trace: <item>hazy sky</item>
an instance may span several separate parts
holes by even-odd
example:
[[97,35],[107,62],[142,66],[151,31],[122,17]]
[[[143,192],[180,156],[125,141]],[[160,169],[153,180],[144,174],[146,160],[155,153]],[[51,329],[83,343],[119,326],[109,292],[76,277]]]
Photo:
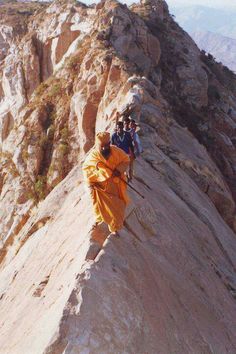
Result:
[[236,6],[236,0],[167,0],[168,4],[172,5],[183,5],[181,4],[188,5],[203,5],[211,7],[229,7]]
[[[232,6],[236,7],[236,0],[167,0],[167,3],[172,6],[175,5],[183,5],[181,4],[188,5],[192,5],[192,4],[209,6],[214,7],[225,7],[227,6],[232,7]],[[89,4],[97,2],[99,2],[99,0],[82,0],[82,2]],[[134,2],[140,2],[138,1],[132,0],[120,1],[127,4],[130,4]]]

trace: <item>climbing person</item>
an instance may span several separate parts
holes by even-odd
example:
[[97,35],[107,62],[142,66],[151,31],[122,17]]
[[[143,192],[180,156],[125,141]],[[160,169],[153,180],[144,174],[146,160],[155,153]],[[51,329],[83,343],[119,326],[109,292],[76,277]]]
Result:
[[96,217],[96,224],[103,222],[107,224],[111,233],[117,236],[117,233],[123,226],[126,205],[128,204],[127,186],[125,172],[129,166],[129,155],[116,146],[110,145],[110,134],[107,132],[101,132],[96,135],[95,145],[89,153],[84,161],[82,169],[86,183],[90,190],[91,196]]
[[131,133],[131,129],[130,125],[131,121],[130,118],[125,118],[123,122],[124,122],[124,131]]
[[116,146],[123,150],[125,153],[129,155],[130,159],[130,163],[129,170],[127,175],[129,181],[132,181],[133,175],[133,163],[135,158],[133,142],[132,138],[129,132],[125,131],[124,130],[124,123],[120,121],[117,124],[116,132],[112,135],[111,143]]
[[117,110],[116,115],[116,126],[117,124],[120,119],[121,115]]
[[[134,149],[134,153],[135,157],[137,157],[141,155],[142,149],[141,143],[138,135],[136,131],[137,129],[137,125],[135,121],[135,120],[130,117],[124,119],[124,131],[128,132],[131,136]],[[130,171],[131,181],[134,175],[134,158],[133,160],[131,155],[130,158]]]
[[134,148],[134,152],[136,157],[140,156],[140,155],[143,151],[141,143],[139,136],[137,132],[137,128],[138,126],[135,121],[135,120],[132,119],[130,123],[130,133],[133,140]]
[[115,117],[115,125],[113,133],[117,132],[117,124],[121,117],[120,111],[119,113],[117,110]]

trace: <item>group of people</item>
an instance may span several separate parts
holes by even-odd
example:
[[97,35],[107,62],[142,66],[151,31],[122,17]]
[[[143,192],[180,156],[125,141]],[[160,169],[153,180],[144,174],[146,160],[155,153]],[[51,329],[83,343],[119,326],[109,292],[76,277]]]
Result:
[[132,181],[134,161],[142,152],[142,146],[137,131],[137,125],[135,121],[127,118],[123,121],[117,121],[115,131],[111,137],[109,132],[101,132],[96,135],[95,144],[87,156],[83,165],[83,172],[86,183],[89,188],[96,218],[96,224],[103,222],[107,224],[111,233],[117,235],[117,231],[123,227],[126,206],[129,200],[127,194],[127,182]]
[[134,169],[134,162],[135,158],[139,156],[142,152],[142,148],[140,140],[137,131],[136,133],[137,127],[135,120],[128,118],[127,118],[123,121],[118,121],[116,124],[116,130],[112,136],[111,140],[111,144],[116,146],[123,150],[125,153],[129,155],[130,161],[129,169],[127,173],[127,177],[129,182],[131,182],[133,177]]

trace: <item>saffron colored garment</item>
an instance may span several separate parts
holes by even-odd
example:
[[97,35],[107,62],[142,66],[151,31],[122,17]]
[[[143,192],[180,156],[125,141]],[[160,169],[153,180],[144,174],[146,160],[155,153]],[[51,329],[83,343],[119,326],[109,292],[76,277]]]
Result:
[[[127,180],[124,174],[129,165],[129,156],[122,150],[115,146],[111,145],[111,153],[107,161],[98,150],[94,147],[86,158],[82,168],[85,180],[88,186],[91,187],[91,194],[94,210],[96,217],[96,221],[100,222],[104,221],[108,225],[111,232],[115,232],[123,227],[124,218],[126,205],[128,205],[127,186],[121,179]],[[117,169],[121,174],[121,178],[117,177],[112,177],[112,170]]]

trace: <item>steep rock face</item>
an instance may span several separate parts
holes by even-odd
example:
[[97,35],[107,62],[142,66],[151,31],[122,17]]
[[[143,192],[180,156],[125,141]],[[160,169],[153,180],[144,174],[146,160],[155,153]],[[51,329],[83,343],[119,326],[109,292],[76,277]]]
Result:
[[[4,353],[135,353],[235,353],[236,339],[232,330],[235,326],[235,233],[236,229],[234,191],[228,173],[233,178],[234,147],[232,134],[235,122],[234,91],[225,85],[236,81],[233,73],[221,71],[215,62],[202,55],[189,36],[178,27],[170,16],[165,2],[156,0],[143,1],[130,9],[112,0],[106,0],[90,8],[80,3],[57,1],[46,7],[43,12],[30,15],[26,29],[16,48],[14,39],[2,64],[2,79],[0,178],[0,233],[1,237],[0,266],[0,346]],[[90,201],[82,183],[81,162],[94,143],[95,132],[106,129],[113,132],[117,111],[134,115],[141,125],[140,133],[144,152],[136,162],[134,186],[145,196],[144,200],[131,193],[132,202],[127,211],[125,226],[120,239],[111,238],[105,225],[92,231],[93,217]],[[221,89],[221,97],[217,98],[213,86]],[[16,333],[10,344],[8,339],[12,332]],[[227,169],[219,163],[224,159]]]
[[149,24],[150,30],[159,33],[159,39],[161,43],[162,55],[160,65],[163,77],[161,92],[172,107],[175,117],[180,124],[189,128],[192,133],[196,136],[200,143],[204,144],[213,159],[223,174],[231,190],[235,200],[235,186],[234,182],[235,170],[235,145],[234,141],[235,127],[235,75],[227,68],[215,62],[212,56],[208,56],[204,53],[200,52],[189,36],[183,31],[179,27],[169,15],[164,22],[154,23],[147,18],[147,24]]

